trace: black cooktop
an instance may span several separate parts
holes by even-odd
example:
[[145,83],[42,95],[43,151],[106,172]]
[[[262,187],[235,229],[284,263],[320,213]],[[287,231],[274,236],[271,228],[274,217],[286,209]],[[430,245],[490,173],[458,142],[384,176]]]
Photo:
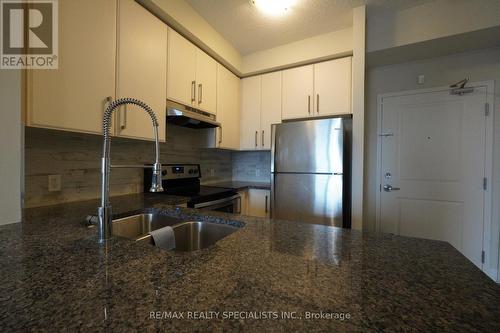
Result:
[[196,204],[204,202],[208,202],[216,200],[230,197],[238,193],[236,190],[227,188],[222,188],[206,186],[200,186],[198,193],[189,195],[191,198],[187,205]]
[[190,202],[189,200],[188,205],[201,203],[204,202],[208,202],[224,198],[230,197],[238,193],[235,189],[206,186],[201,186],[196,183],[186,184],[185,182],[177,186],[171,183],[164,185],[164,192],[165,194],[186,196],[190,197]]
[[[201,172],[199,164],[165,164],[162,168],[162,183],[164,190],[164,194],[184,196],[191,197],[188,206],[200,203],[204,203],[230,197],[238,193],[236,190],[229,188],[225,188],[206,186],[201,186],[200,184]],[[151,185],[151,170],[144,170],[144,191],[148,192]]]

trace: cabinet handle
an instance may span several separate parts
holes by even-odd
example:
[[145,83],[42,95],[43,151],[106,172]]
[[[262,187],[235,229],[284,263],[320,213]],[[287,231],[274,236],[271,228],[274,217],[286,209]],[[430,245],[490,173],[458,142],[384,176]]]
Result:
[[219,144],[223,143],[222,142],[223,136],[223,131],[222,127],[219,127],[220,131]]
[[198,104],[201,104],[202,102],[202,84],[198,84]]
[[191,102],[194,102],[196,99],[196,83],[197,82],[193,81],[191,83]]
[[241,197],[238,197],[237,200],[238,204],[237,206],[237,210],[236,214],[242,214],[242,208]]
[[319,115],[319,94],[317,94],[317,100],[316,104],[317,108],[317,112]]
[[267,215],[268,211],[268,197],[266,194],[265,199],[265,212]]
[[126,129],[127,123],[127,105],[123,105],[120,109],[120,129],[122,130]]
[[112,101],[112,96],[107,96],[104,101],[103,105],[103,109],[102,114],[104,117],[104,114],[107,108]]
[[264,130],[262,130],[262,135],[261,140],[262,138],[261,143],[262,147],[264,147]]
[[255,131],[255,147],[259,146],[258,145],[257,140],[258,131]]
[[311,105],[311,97],[312,96],[308,95],[308,114],[312,113],[311,112],[310,103]]

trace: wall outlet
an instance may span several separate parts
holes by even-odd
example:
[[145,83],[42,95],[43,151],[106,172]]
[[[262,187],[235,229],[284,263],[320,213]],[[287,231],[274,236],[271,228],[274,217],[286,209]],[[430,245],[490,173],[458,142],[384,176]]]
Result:
[[420,85],[425,83],[425,75],[421,74],[423,75],[418,75],[417,78],[417,84],[419,84]]
[[213,177],[215,176],[215,171],[212,167],[209,171],[210,171],[210,176]]
[[48,178],[48,191],[51,192],[61,191],[61,175],[49,175]]

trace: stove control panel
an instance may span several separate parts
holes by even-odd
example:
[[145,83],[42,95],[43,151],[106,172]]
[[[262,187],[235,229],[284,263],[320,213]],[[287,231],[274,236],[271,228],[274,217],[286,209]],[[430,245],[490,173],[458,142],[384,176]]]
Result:
[[200,166],[197,164],[166,164],[161,166],[163,167],[162,174],[162,178],[166,180],[167,179],[172,179],[195,178],[200,178],[201,176]]
[[[162,183],[164,190],[163,194],[182,195],[189,193],[196,193],[199,191],[201,174],[200,165],[198,164],[162,164]],[[147,168],[144,171],[144,192],[149,192],[152,179],[152,174],[151,169]]]

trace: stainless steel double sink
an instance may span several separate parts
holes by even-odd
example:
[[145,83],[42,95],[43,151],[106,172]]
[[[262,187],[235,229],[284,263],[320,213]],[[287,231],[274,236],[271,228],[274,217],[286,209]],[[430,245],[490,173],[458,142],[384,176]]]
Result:
[[181,251],[194,251],[208,247],[239,229],[238,227],[230,225],[201,221],[189,221],[169,216],[152,213],[143,213],[113,220],[113,235],[122,237],[138,241],[145,241],[154,244],[149,232],[155,230],[168,226],[173,228],[176,246],[174,250]]

